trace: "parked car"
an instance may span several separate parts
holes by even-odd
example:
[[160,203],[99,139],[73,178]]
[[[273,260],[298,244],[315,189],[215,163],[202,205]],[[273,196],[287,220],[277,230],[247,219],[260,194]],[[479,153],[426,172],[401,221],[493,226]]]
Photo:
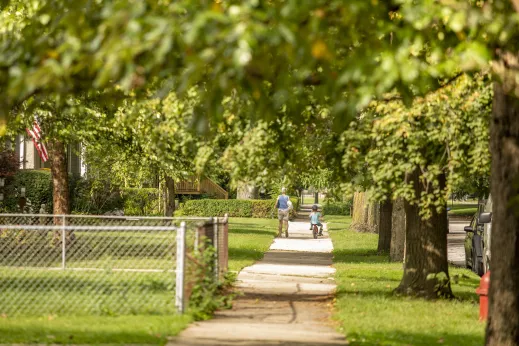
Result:
[[465,257],[466,267],[481,276],[490,269],[490,238],[491,230],[492,208],[492,200],[490,196],[485,204],[479,206],[478,211],[473,217],[469,226],[464,227],[466,234],[464,243],[465,251]]

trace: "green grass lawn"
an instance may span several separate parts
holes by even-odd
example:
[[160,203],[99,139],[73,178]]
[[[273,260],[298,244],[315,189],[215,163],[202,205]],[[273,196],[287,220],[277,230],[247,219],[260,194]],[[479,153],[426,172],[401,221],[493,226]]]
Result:
[[450,275],[453,280],[452,288],[457,299],[432,301],[394,296],[392,292],[398,285],[402,276],[402,263],[389,263],[387,257],[377,255],[377,234],[356,233],[348,229],[351,217],[327,216],[330,232],[334,246],[334,266],[337,271],[335,277],[338,285],[334,317],[339,323],[339,328],[351,345],[432,345],[436,344],[453,345],[482,345],[485,325],[478,321],[478,298],[474,291],[479,283],[479,278],[467,269],[450,268]]
[[454,205],[449,204],[448,207],[452,209],[448,212],[449,216],[456,216],[471,217],[477,212],[478,208],[477,202],[476,204],[459,203],[455,203]]
[[256,261],[261,259],[270,246],[274,238],[277,233],[278,221],[274,219],[231,218],[229,224],[229,271],[238,271],[247,266],[251,265]]
[[54,315],[33,317],[19,317],[15,318],[5,317],[0,317],[0,343],[26,343],[84,344],[141,344],[164,345],[167,341],[167,337],[175,335],[185,328],[191,321],[190,315],[181,316],[177,315],[169,316],[144,315],[126,316],[58,316]]
[[315,198],[312,194],[312,196],[308,195],[305,195],[303,198],[303,204],[306,205],[313,205],[315,202]]
[[[174,242],[164,240],[164,234],[139,238],[127,236],[119,237],[116,248],[127,247],[133,250],[133,256],[121,257],[107,247],[102,247],[103,251],[91,251],[97,246],[109,243],[108,238],[114,238],[114,234],[99,233],[99,237],[108,237],[101,242],[81,237],[84,241],[75,251],[70,253],[69,268],[83,267],[105,269],[99,272],[88,271],[28,270],[4,268],[0,270],[0,343],[54,343],[97,344],[101,343],[122,344],[145,344],[162,345],[167,342],[167,337],[176,335],[192,321],[191,314],[177,315],[174,310],[174,276],[172,272],[144,273],[110,271],[110,268],[173,269],[170,257],[171,250],[163,245]],[[229,228],[229,270],[237,271],[259,260],[268,249],[276,233],[277,220],[267,219],[231,218]],[[45,257],[47,266],[59,266],[59,253],[50,252]],[[36,249],[28,248],[26,254],[34,253]],[[15,265],[16,261],[12,259],[6,265]],[[174,240],[175,234],[169,234],[170,240]],[[27,254],[28,259],[22,259],[25,263],[32,258]]]

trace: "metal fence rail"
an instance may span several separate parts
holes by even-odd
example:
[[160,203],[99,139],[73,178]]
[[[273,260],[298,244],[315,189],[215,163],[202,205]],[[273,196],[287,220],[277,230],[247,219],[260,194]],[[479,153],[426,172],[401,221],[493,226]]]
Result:
[[[188,278],[191,286],[196,284],[186,271],[186,262],[199,250],[198,243],[205,235],[203,230],[210,227],[226,229],[227,219],[90,216],[24,214],[0,214],[0,298],[0,314],[14,315],[71,314],[136,314],[141,313],[168,314],[176,311],[183,312],[189,301]],[[215,257],[217,281],[226,270],[226,254],[219,250]],[[226,249],[221,236],[214,238],[211,246]]]

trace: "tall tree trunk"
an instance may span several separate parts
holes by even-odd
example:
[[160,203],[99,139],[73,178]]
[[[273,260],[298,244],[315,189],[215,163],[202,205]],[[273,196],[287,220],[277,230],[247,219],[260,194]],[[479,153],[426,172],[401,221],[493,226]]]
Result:
[[166,200],[165,217],[169,217],[173,216],[175,209],[175,182],[173,178],[167,175],[165,177],[166,188],[167,192],[166,196]]
[[404,200],[400,198],[394,201],[392,211],[392,227],[391,234],[390,257],[391,262],[403,262],[404,258],[405,240],[406,218],[404,204]]
[[49,156],[52,176],[53,188],[53,214],[70,214],[69,188],[65,145],[61,142],[57,140],[48,142],[49,150]]
[[[53,215],[65,215],[70,214],[70,209],[68,176],[65,145],[60,141],[54,140],[48,142],[50,164],[51,168],[53,188]],[[59,231],[54,231],[52,243],[56,247],[61,246],[63,239],[63,234]],[[75,238],[75,237],[72,231],[66,231],[65,236],[65,242],[68,247]],[[54,217],[54,224],[60,226],[66,223],[66,219],[61,217]]]
[[[404,274],[400,284],[396,291],[401,294],[421,296],[429,298],[444,297],[452,297],[448,271],[447,250],[447,222],[446,207],[439,213],[434,210],[430,219],[424,220],[419,214],[419,207],[406,201],[405,205],[406,217],[406,238]],[[411,175],[417,197],[424,191],[424,185],[419,181],[418,170]],[[440,178],[440,189],[445,188],[446,179],[443,174]]]
[[378,230],[379,214],[379,207],[378,203],[369,203],[369,198],[365,192],[356,192],[354,195],[353,209],[352,222],[352,228],[358,232],[375,232]]
[[[248,183],[239,183],[239,184],[237,188],[237,199],[243,200],[252,199],[258,199],[259,195],[259,190],[255,185]],[[281,194],[280,190],[277,194]]]
[[378,227],[379,232],[378,251],[380,253],[389,253],[390,251],[391,238],[392,228],[392,213],[393,205],[392,200],[388,198],[387,200],[380,204],[379,216]]
[[[519,206],[518,202],[519,186],[519,99],[513,95],[515,82],[510,83],[505,78],[515,78],[516,73],[501,68],[510,76],[504,75],[500,85],[497,81],[494,85],[493,111],[491,131],[491,148],[492,158],[491,175],[492,213],[491,253],[493,254],[491,261],[491,274],[489,298],[489,316],[486,334],[486,345],[519,345]],[[517,59],[513,67],[518,68]]]
[[365,205],[364,207],[365,193],[361,192],[355,192],[354,194],[353,203],[352,224],[355,227],[356,224],[360,224],[364,223]]

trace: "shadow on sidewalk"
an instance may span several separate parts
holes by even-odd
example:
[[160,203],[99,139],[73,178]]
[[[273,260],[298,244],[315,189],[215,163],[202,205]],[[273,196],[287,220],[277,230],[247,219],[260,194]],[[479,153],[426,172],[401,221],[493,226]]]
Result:
[[[299,293],[295,294],[292,292],[271,294],[269,293],[251,292],[247,292],[237,296],[234,300],[250,300],[266,302],[328,302],[333,299],[334,295],[332,294],[325,294]],[[258,308],[262,308],[261,303]]]

